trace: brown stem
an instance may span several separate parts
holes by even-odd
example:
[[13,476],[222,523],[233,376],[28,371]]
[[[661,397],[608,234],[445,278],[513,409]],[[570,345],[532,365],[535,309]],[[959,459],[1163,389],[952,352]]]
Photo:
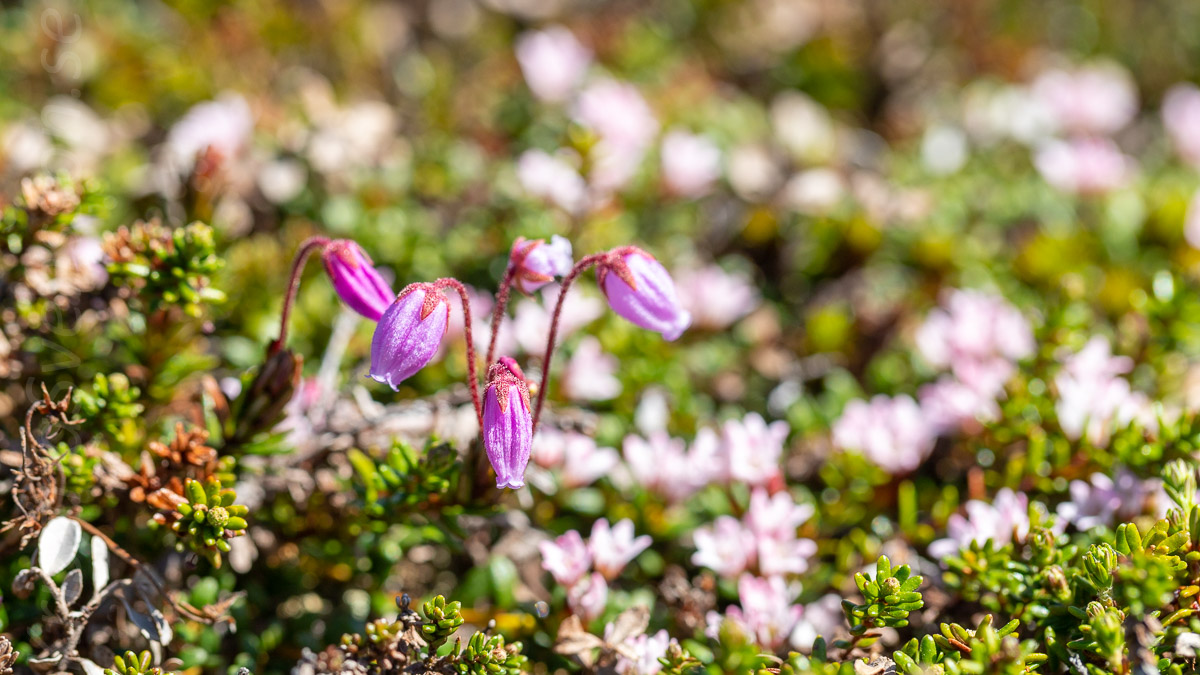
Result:
[[285,346],[290,314],[298,289],[303,268],[310,254],[318,248],[323,248],[331,242],[327,237],[315,236],[307,239],[301,244],[294,258],[291,270],[289,284],[282,311],[281,318],[279,336],[269,347],[268,354],[275,354]]
[[217,619],[200,613],[189,605],[177,602],[167,591],[163,584],[155,575],[152,570],[144,565],[104,533],[92,524],[75,515],[69,516],[69,518],[77,523],[87,532],[91,535],[100,538],[106,545],[108,549],[120,558],[136,572],[143,571],[147,580],[152,584],[163,598],[178,612],[189,619],[211,625],[215,623]]
[[589,268],[601,262],[607,257],[608,253],[597,253],[585,257],[579,260],[568,274],[563,278],[552,317],[546,349],[542,362],[542,374],[532,422],[532,431],[536,432],[548,385],[550,370],[561,314],[568,291],[575,279],[583,272]]
[[490,367],[494,359],[498,336],[498,331],[502,321],[511,292],[512,283],[516,275],[516,265],[510,265],[507,269],[498,290],[492,315],[490,340],[485,360],[485,365]]
[[469,385],[473,403],[481,431],[483,425],[482,406],[478,387],[476,354],[472,334],[472,325],[469,298],[465,288],[461,282],[452,278],[442,278],[434,282],[435,287],[439,289],[451,288],[457,292],[461,299],[464,322],[464,335],[466,343],[466,351]]

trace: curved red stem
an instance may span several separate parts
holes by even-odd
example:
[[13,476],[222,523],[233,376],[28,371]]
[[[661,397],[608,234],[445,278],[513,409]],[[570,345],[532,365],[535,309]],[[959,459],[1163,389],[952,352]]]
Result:
[[483,426],[482,405],[478,388],[477,373],[477,362],[472,333],[472,326],[469,297],[463,284],[454,278],[442,278],[434,282],[435,287],[439,289],[452,288],[460,295],[464,321],[464,335],[466,343],[466,354],[470,392],[481,431]]
[[536,432],[548,385],[551,364],[562,311],[567,293],[574,281],[582,272],[606,259],[608,252],[593,254],[580,259],[568,274],[563,278],[552,317],[546,349],[542,362],[542,374],[532,421],[533,432]]
[[489,367],[493,363],[498,337],[498,331],[502,321],[511,292],[512,283],[516,275],[516,266],[510,265],[506,271],[498,290],[492,315],[490,340],[484,364]]
[[282,311],[281,318],[279,336],[269,347],[268,354],[274,354],[284,347],[286,340],[290,314],[297,294],[303,268],[309,256],[318,248],[322,249],[331,242],[327,237],[315,236],[307,239],[300,245],[294,258],[291,270],[289,284]]

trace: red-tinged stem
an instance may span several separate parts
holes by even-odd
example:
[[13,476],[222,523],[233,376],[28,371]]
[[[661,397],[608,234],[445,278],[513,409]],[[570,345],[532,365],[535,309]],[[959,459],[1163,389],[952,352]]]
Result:
[[512,285],[516,275],[516,265],[510,265],[506,271],[498,290],[492,315],[490,340],[484,364],[489,367],[493,363],[498,337],[498,331],[503,319],[507,304],[511,294]]
[[578,276],[589,268],[605,260],[609,256],[607,252],[589,255],[579,260],[568,274],[563,278],[552,317],[546,349],[542,362],[542,374],[532,421],[532,430],[536,433],[548,386],[550,370],[562,311],[567,294],[572,284]]
[[481,431],[483,426],[482,405],[479,392],[477,377],[477,362],[472,333],[472,324],[469,297],[463,284],[454,278],[442,278],[434,282],[435,287],[439,289],[451,288],[460,295],[464,321],[464,335],[466,343],[466,354],[470,392]]
[[307,238],[300,246],[293,261],[287,293],[282,310],[279,337],[272,342],[268,350],[268,354],[275,354],[285,346],[290,314],[297,294],[302,272],[307,259],[316,250],[325,248],[330,242],[329,238],[318,236]]

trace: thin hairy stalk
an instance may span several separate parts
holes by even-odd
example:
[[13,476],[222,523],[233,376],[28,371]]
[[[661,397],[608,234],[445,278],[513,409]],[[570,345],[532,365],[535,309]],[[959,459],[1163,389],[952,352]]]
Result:
[[572,284],[578,276],[589,268],[605,260],[607,253],[597,253],[582,258],[563,279],[561,285],[552,317],[548,340],[542,363],[542,374],[532,421],[532,428],[535,435],[547,390],[552,359],[562,311],[567,294]]
[[502,322],[508,301],[510,297],[512,284],[516,275],[516,265],[510,265],[507,269],[498,290],[492,315],[490,339],[484,365],[490,367],[495,356],[499,328]]
[[331,242],[327,237],[314,236],[305,240],[298,249],[292,265],[288,288],[281,316],[279,336],[270,346],[268,353],[273,355],[285,346],[290,315],[298,290],[302,271],[309,256],[317,249],[322,249]]
[[469,386],[478,421],[481,429],[483,425],[482,407],[477,380],[477,360],[472,333],[472,324],[469,298],[465,288],[461,282],[452,278],[442,278],[434,282],[435,287],[439,289],[451,288],[459,294],[461,301],[464,323],[464,335],[466,343],[466,352]]

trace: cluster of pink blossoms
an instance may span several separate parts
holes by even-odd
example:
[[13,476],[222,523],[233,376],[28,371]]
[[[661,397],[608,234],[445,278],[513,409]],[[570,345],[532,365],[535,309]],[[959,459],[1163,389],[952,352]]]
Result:
[[[620,464],[620,457],[615,449],[598,446],[594,439],[582,433],[546,428],[540,431],[534,439],[532,450],[532,460],[539,468],[556,470],[561,487],[572,488],[590,485],[603,476],[608,475]],[[532,477],[538,474],[531,474],[532,483],[544,492],[552,493],[556,490],[555,483]]]
[[1110,526],[1117,522],[1126,521],[1141,514],[1148,498],[1160,487],[1161,482],[1156,480],[1143,480],[1125,468],[1116,472],[1112,477],[1103,473],[1095,473],[1087,480],[1072,480],[1069,486],[1070,500],[1059,505],[1056,511],[1059,517],[1072,524],[1082,532],[1098,526]]
[[[659,124],[649,105],[633,85],[602,75],[587,81],[594,55],[565,27],[555,26],[524,34],[517,40],[516,55],[524,78],[535,97],[549,104],[565,104],[573,121],[592,132],[596,138],[586,162],[573,151],[564,149],[552,154],[535,148],[527,151],[517,160],[517,176],[525,191],[570,213],[579,213],[606,202],[610,196],[630,182],[659,132]],[[704,196],[721,176],[721,152],[709,138],[675,129],[661,139],[662,181],[667,192],[689,198]],[[585,176],[579,169],[584,163],[590,167]]]
[[1058,396],[1055,408],[1059,423],[1064,433],[1073,440],[1085,437],[1095,446],[1106,446],[1112,431],[1135,420],[1148,429],[1157,429],[1157,420],[1153,406],[1145,393],[1133,391],[1128,381],[1120,376],[1132,370],[1133,362],[1129,357],[1113,356],[1108,338],[1094,336],[1081,350],[1066,358],[1054,381]]
[[950,517],[947,524],[947,537],[933,542],[929,545],[929,553],[936,558],[944,558],[955,554],[972,543],[982,544],[990,540],[999,547],[1014,541],[1023,541],[1030,529],[1028,497],[1023,492],[1015,492],[1007,488],[1001,488],[990,503],[980,500],[970,500],[963,506],[967,515],[955,514]]
[[936,368],[948,371],[936,381],[921,388],[918,401],[907,395],[873,397],[870,401],[858,400],[849,402],[832,429],[833,444],[840,449],[858,451],[875,464],[895,475],[915,470],[932,450],[938,436],[953,432],[974,421],[994,418],[998,413],[997,400],[1003,395],[1005,383],[1015,374],[1016,362],[1033,354],[1035,347],[1031,326],[1023,315],[1000,296],[974,290],[953,290],[948,293],[941,307],[932,310],[916,334],[917,347],[925,361]]
[[1123,153],[1111,137],[1130,123],[1137,114],[1138,102],[1136,87],[1130,74],[1116,63],[1099,62],[1072,68],[1047,70],[1036,79],[1032,87],[1034,97],[1049,113],[1053,126],[1066,137],[1048,139],[1035,153],[1034,164],[1047,182],[1063,192],[1086,195],[1104,194],[1126,184],[1135,170],[1134,160]]
[[795,590],[789,587],[782,577],[763,578],[745,574],[738,580],[739,605],[729,607],[723,615],[715,611],[708,614],[706,633],[711,639],[718,640],[730,631],[766,649],[775,650],[789,642],[794,632],[800,627],[805,607],[794,603]]
[[708,428],[700,429],[689,449],[682,439],[673,438],[661,431],[653,432],[645,438],[633,434],[624,439],[624,455],[633,478],[639,485],[673,502],[679,502],[708,485],[738,482],[753,486],[764,486],[780,482],[781,476],[780,464],[789,428],[783,421],[768,423],[757,413],[751,413],[742,418],[726,421],[719,431]]
[[539,547],[542,557],[542,567],[553,576],[556,582],[567,589],[567,602],[571,611],[585,621],[589,621],[603,614],[607,601],[608,583],[616,578],[626,565],[650,545],[652,539],[647,535],[634,537],[634,523],[627,518],[611,526],[605,518],[594,523],[590,538],[586,543],[578,531],[572,530],[551,541],[540,542]]
[[797,529],[814,514],[812,505],[797,505],[788,492],[782,491],[770,496],[764,489],[755,489],[751,496],[749,507],[741,520],[728,515],[719,517],[712,525],[698,528],[693,535],[697,551],[692,557],[693,564],[711,569],[722,577],[732,579],[750,570],[766,577],[804,573],[808,568],[808,559],[816,553],[817,548],[814,541],[797,537]]
[[[641,634],[627,639],[620,643],[620,651],[615,668],[617,675],[655,675],[663,669],[659,659],[665,656],[669,647],[677,641],[669,636],[667,630],[663,629],[652,635]],[[604,635],[605,641],[610,643],[614,634],[614,624],[607,624]]]

